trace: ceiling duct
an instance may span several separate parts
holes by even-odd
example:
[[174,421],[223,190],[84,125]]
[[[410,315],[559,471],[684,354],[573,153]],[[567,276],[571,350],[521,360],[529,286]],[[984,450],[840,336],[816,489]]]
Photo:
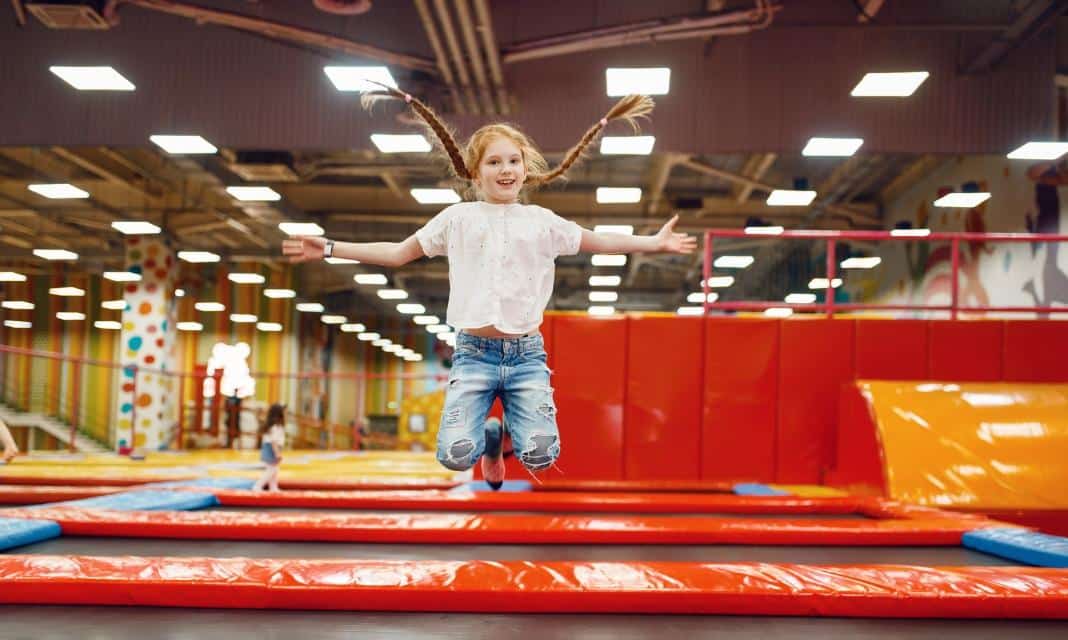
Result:
[[49,29],[106,30],[111,26],[104,17],[104,0],[96,2],[88,1],[79,2],[75,1],[66,2],[60,0],[51,2],[35,2],[26,4],[26,9]]

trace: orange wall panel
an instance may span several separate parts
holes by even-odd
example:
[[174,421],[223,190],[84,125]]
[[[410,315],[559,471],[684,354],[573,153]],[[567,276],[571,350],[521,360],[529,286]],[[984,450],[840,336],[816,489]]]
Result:
[[629,334],[627,344],[627,389],[624,416],[624,477],[629,480],[695,479],[699,477],[701,450],[701,396],[703,323],[701,318],[649,317],[634,317],[629,319]]

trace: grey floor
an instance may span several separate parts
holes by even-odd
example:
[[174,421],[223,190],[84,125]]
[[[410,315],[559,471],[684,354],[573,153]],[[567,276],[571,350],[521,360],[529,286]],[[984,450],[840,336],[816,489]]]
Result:
[[265,558],[330,558],[411,560],[650,561],[726,562],[762,562],[816,564],[858,563],[863,564],[886,563],[934,566],[1009,565],[1014,563],[993,556],[958,547],[819,547],[708,545],[479,545],[365,544],[318,542],[279,542],[151,539],[147,538],[106,538],[62,537],[7,551],[9,553],[62,555],[96,555],[242,557]]
[[540,615],[491,614],[386,613],[181,609],[109,607],[0,606],[0,638],[35,640],[82,638],[89,640],[140,640],[150,638],[174,640],[278,640],[296,638],[303,640],[336,640],[358,637],[406,639],[410,638],[512,640],[531,638],[538,640],[625,640],[641,638],[662,638],[758,640],[848,638],[931,640],[1003,640],[1008,637],[1048,640],[1068,638],[1068,622],[920,620],[767,617],[538,614]]

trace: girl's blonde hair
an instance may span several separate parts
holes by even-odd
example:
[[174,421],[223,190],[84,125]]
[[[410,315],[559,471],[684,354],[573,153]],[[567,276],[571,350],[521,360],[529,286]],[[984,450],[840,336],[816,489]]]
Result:
[[456,141],[453,132],[430,107],[418,99],[397,89],[382,85],[382,89],[362,94],[362,103],[368,110],[381,99],[403,99],[421,120],[437,142],[437,147],[449,158],[451,171],[455,177],[470,185],[478,175],[478,166],[486,149],[494,139],[505,138],[513,142],[522,152],[527,173],[525,185],[535,188],[566,177],[566,172],[585,156],[588,147],[597,139],[609,122],[619,119],[627,122],[634,131],[638,130],[638,119],[650,113],[654,106],[653,99],[643,95],[628,95],[617,102],[602,119],[588,129],[578,143],[569,150],[559,165],[551,169],[532,140],[515,126],[504,123],[487,124],[475,131],[462,148]]

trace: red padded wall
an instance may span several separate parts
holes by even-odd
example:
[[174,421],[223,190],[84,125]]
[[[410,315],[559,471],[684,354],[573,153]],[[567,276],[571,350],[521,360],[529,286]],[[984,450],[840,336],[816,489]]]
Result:
[[626,373],[627,320],[622,317],[598,318],[583,316],[560,315],[554,319],[553,353],[554,371],[553,379],[562,447],[559,464],[568,479],[623,479],[623,413]]
[[668,480],[695,479],[699,477],[701,450],[701,388],[703,367],[702,352],[703,323],[701,318],[647,317],[631,317],[629,321],[629,335],[627,343],[627,389],[624,416],[624,477],[629,480]]
[[949,381],[998,381],[1002,379],[1002,342],[1003,326],[1001,321],[930,321],[929,326],[929,375],[932,380]]
[[855,321],[856,378],[863,379],[898,380],[913,380],[926,378],[928,373],[928,322],[921,320],[898,320],[867,319]]
[[1007,381],[1049,382],[1068,382],[1068,322],[1035,320],[1033,321],[1005,321],[1004,326],[1003,354],[1004,360],[1003,378]]
[[700,479],[707,481],[728,480],[774,481],[779,365],[779,323],[775,320],[743,318],[709,318],[705,320],[703,413],[701,445],[702,449]]
[[833,465],[840,385],[853,380],[854,362],[854,336],[855,322],[851,320],[825,320],[794,319],[781,321],[779,412],[776,464],[776,482],[819,484],[826,469]]

